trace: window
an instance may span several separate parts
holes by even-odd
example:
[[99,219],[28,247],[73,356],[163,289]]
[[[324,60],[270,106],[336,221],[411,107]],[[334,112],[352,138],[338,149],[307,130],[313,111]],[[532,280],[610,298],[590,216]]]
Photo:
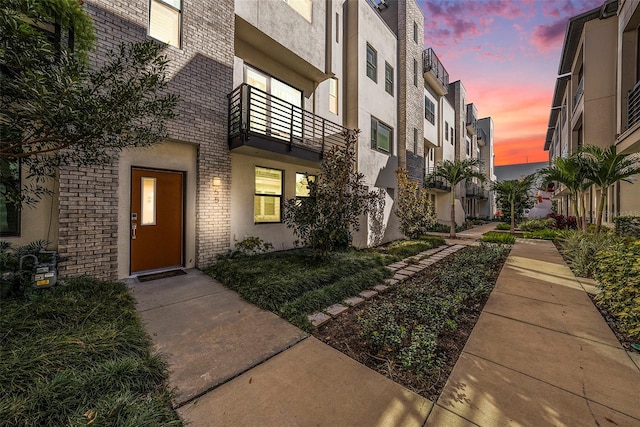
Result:
[[413,128],[413,150],[414,154],[418,155],[418,130],[417,128]]
[[309,22],[312,22],[312,0],[282,0],[286,3],[292,8]]
[[413,82],[414,86],[418,87],[418,64],[416,60],[414,58],[413,63]]
[[329,81],[329,111],[335,114],[338,114],[338,80],[332,77]]
[[340,23],[339,15],[337,12],[335,16],[336,39],[336,43],[339,43],[339,39]]
[[366,70],[367,76],[373,80],[373,81],[377,82],[377,54],[376,50],[372,48],[368,43],[367,46],[366,59],[367,63],[366,66]]
[[455,143],[455,135],[453,126],[452,125],[449,129],[450,133],[450,141],[452,145]]
[[435,149],[431,148],[429,151],[429,157],[432,162],[434,159],[434,153]]
[[141,177],[141,225],[156,225],[156,178],[150,177]]
[[469,157],[471,154],[470,140],[467,137],[465,141],[466,147],[466,153]]
[[413,38],[414,42],[418,43],[418,25],[415,21],[413,24]]
[[8,159],[2,158],[0,161],[0,236],[20,236],[20,205],[12,203],[11,200],[17,200],[21,186],[20,173],[20,162],[16,159]]
[[310,197],[310,192],[308,186],[308,182],[315,182],[316,178],[316,175],[311,175],[304,173],[296,173],[296,185],[295,189],[296,191],[296,197]]
[[254,207],[254,223],[274,223],[281,222],[281,211],[283,188],[283,171],[261,167],[255,167],[255,184]]
[[376,119],[377,118],[371,117],[371,147],[379,151],[389,154],[392,152],[393,136],[393,129],[385,124]]
[[181,47],[181,26],[182,22],[181,0],[150,0],[149,29],[149,35],[154,38],[160,41],[177,47]]
[[435,124],[435,106],[433,102],[427,97],[425,95],[425,119],[429,121],[431,124]]
[[449,139],[449,126],[448,122],[445,121],[445,129],[444,136],[446,141],[450,140]]
[[389,64],[385,62],[385,91],[391,95],[393,96],[393,68]]

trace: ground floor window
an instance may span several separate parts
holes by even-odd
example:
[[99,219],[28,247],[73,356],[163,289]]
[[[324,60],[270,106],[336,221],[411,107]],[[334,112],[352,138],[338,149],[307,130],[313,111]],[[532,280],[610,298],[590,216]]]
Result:
[[274,223],[281,222],[281,218],[283,186],[283,171],[281,170],[259,167],[255,167],[255,184],[254,207],[254,223]]
[[315,182],[317,176],[304,173],[296,173],[296,198],[305,197],[310,197],[310,192],[308,186],[308,182]]
[[0,236],[16,236],[20,235],[20,203],[15,201],[19,200],[21,184],[20,175],[20,164],[18,159],[0,159]]

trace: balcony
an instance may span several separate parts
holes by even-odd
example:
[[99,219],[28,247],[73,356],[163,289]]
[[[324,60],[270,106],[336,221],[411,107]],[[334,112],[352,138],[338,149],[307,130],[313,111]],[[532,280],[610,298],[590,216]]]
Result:
[[478,111],[474,104],[472,103],[466,105],[466,126],[468,131],[472,134],[476,134],[477,130]]
[[443,96],[448,93],[449,75],[432,48],[429,48],[423,51],[423,72],[425,79],[438,95]]
[[451,192],[451,185],[448,181],[443,178],[439,177],[434,177],[432,174],[434,170],[433,168],[428,168],[426,172],[427,172],[425,177],[424,184],[425,188],[441,192]]
[[640,121],[640,81],[636,83],[633,89],[629,91],[628,96],[628,110],[627,129],[629,129],[638,122]]
[[306,161],[320,162],[326,151],[336,146],[340,147],[344,146],[344,134],[347,129],[245,83],[237,87],[228,97],[229,106],[228,127],[229,131],[228,140],[230,150],[253,153],[257,149],[272,153],[292,156]]
[[578,102],[582,96],[584,92],[584,77],[579,80],[577,89],[573,99],[573,107],[574,111],[575,109],[578,104]]
[[483,147],[486,146],[487,141],[487,137],[485,132],[482,128],[478,128],[477,131],[477,143],[479,147]]
[[488,197],[488,193],[482,186],[475,183],[467,183],[465,187],[466,187],[466,197],[470,198],[483,199],[487,199]]

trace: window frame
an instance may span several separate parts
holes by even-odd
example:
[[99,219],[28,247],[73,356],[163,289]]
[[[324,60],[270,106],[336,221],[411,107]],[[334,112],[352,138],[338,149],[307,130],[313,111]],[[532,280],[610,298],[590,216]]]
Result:
[[[22,205],[18,206],[5,202],[5,208],[7,211],[7,221],[9,217],[9,210],[11,209],[11,214],[15,216],[15,229],[7,229],[7,231],[0,231],[0,237],[17,237],[21,236],[22,214]],[[0,159],[0,161],[12,161],[17,163],[17,180],[16,184],[21,192],[22,188],[22,167],[20,159]],[[10,164],[7,168],[11,168]]]
[[[385,60],[385,91],[392,96],[394,96],[394,70],[392,66],[387,62]],[[387,78],[387,77],[388,71],[390,75],[390,79]]]
[[[435,125],[435,103],[425,95],[425,109],[424,118],[432,124]],[[432,108],[427,108],[430,106]]]
[[[284,170],[271,167],[262,166],[258,165],[254,165],[254,224],[275,224],[282,223],[283,204],[283,200],[285,187],[285,172]],[[256,180],[257,176],[256,172],[258,168],[263,169],[276,171],[280,172],[280,195],[266,194],[258,193],[256,184]],[[255,201],[255,197],[264,197],[277,198],[279,207],[279,220],[275,221],[265,221],[267,220],[258,221],[256,220]]]
[[414,86],[418,87],[418,63],[416,59],[414,57],[413,62],[413,82]]
[[413,25],[413,39],[415,43],[418,43],[418,25],[414,20]]
[[418,130],[417,128],[413,128],[413,151],[415,155],[418,155]]
[[[180,8],[178,9],[164,0],[149,0],[148,18],[148,22],[147,35],[155,40],[167,45],[172,46],[179,49],[182,49],[183,39],[183,9],[184,7],[183,0],[178,0],[180,3]],[[175,46],[163,40],[158,39],[151,34],[151,23],[152,15],[151,11],[153,2],[159,3],[173,10],[178,12],[179,37],[178,44]]]
[[[371,115],[371,133],[370,137],[372,149],[387,155],[392,155],[394,147],[393,142],[394,129],[390,126],[384,122],[378,119]],[[378,141],[379,127],[382,126],[389,131],[389,149],[388,151],[383,148],[380,148]],[[375,125],[375,132],[374,129],[374,123]]]
[[[367,41],[366,46],[366,75],[372,80],[377,83],[377,52]],[[369,61],[369,54],[371,51],[373,63]]]
[[444,133],[445,141],[449,141],[449,125],[448,121],[445,121],[445,131]]

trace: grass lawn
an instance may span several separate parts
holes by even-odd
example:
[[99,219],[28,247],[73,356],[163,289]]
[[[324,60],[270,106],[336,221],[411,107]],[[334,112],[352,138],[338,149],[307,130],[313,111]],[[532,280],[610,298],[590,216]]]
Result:
[[132,297],[125,285],[83,277],[70,279],[49,289],[31,290],[25,298],[0,300],[0,424],[4,426],[64,426],[68,425],[117,426],[178,426],[182,424],[170,403],[171,395],[167,385],[166,365],[160,356],[153,353],[152,344],[137,315]]
[[248,301],[273,312],[304,329],[309,330],[310,326],[306,316],[311,313],[343,300],[375,285],[392,274],[384,265],[445,243],[441,238],[430,238],[425,240],[413,241],[391,245],[378,251],[368,250],[359,251],[355,250],[332,253],[325,259],[318,259],[310,249],[298,249],[223,260],[204,271],[239,293]]

